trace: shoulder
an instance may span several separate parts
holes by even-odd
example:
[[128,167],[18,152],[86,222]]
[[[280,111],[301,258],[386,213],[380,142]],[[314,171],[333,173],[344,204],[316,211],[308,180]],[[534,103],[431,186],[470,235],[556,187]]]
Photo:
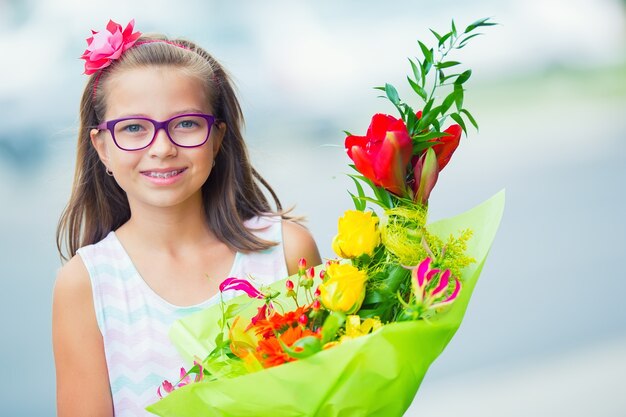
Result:
[[54,299],[60,298],[64,300],[75,298],[81,298],[86,295],[90,296],[91,290],[91,285],[88,272],[86,267],[79,255],[75,255],[66,264],[61,267],[58,271],[54,288]]
[[80,256],[76,255],[62,267],[58,271],[54,287],[53,296],[53,332],[65,341],[68,332],[79,332],[88,328],[98,330],[93,303],[92,290],[88,272]]
[[307,228],[296,222],[289,220],[282,220],[283,243],[286,263],[287,263],[288,271],[290,275],[296,273],[298,269],[298,262],[301,257],[307,259],[307,264],[313,266],[321,263],[321,258],[317,246],[311,233]]

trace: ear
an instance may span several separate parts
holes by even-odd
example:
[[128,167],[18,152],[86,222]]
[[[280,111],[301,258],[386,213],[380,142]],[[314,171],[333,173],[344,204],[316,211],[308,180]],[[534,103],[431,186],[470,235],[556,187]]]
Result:
[[109,167],[109,157],[106,142],[98,129],[91,129],[90,133],[90,137],[92,145],[98,153],[100,159],[107,168]]
[[212,144],[214,157],[216,156],[220,148],[227,129],[226,122],[221,122],[216,123],[211,130],[211,137],[210,139]]

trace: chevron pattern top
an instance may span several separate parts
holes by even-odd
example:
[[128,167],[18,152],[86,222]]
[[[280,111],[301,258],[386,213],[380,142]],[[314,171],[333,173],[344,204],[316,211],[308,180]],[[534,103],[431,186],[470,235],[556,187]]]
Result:
[[[176,306],[166,301],[151,289],[139,274],[113,230],[101,242],[81,248],[78,252],[89,273],[97,322],[103,338],[114,409],[116,417],[153,416],[143,409],[149,404],[159,400],[156,391],[163,380],[178,381],[181,366],[187,366],[168,338],[168,331],[174,321],[218,302],[220,298],[217,294],[203,302],[192,306]],[[262,285],[284,278],[288,275],[283,249],[281,219],[271,217],[257,217],[247,221],[245,225],[261,238],[280,243],[266,251],[251,253],[237,253],[228,277],[244,278],[252,274],[255,283]]]

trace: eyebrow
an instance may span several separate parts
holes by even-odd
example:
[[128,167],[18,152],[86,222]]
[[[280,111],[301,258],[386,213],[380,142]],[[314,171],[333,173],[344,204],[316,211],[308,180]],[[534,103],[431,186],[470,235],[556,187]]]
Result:
[[[168,119],[175,116],[185,114],[196,113],[205,114],[205,112],[199,109],[195,108],[188,108],[178,111],[173,112],[165,119]],[[118,119],[130,117],[139,117],[152,118],[148,115],[143,113],[126,113],[114,118]]]

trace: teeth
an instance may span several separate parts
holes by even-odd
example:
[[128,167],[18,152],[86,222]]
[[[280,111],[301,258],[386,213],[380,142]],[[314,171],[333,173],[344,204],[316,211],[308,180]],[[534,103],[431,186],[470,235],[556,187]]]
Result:
[[166,172],[147,172],[148,176],[155,178],[168,178],[172,176],[176,175],[182,172],[182,170],[174,170],[176,171]]

